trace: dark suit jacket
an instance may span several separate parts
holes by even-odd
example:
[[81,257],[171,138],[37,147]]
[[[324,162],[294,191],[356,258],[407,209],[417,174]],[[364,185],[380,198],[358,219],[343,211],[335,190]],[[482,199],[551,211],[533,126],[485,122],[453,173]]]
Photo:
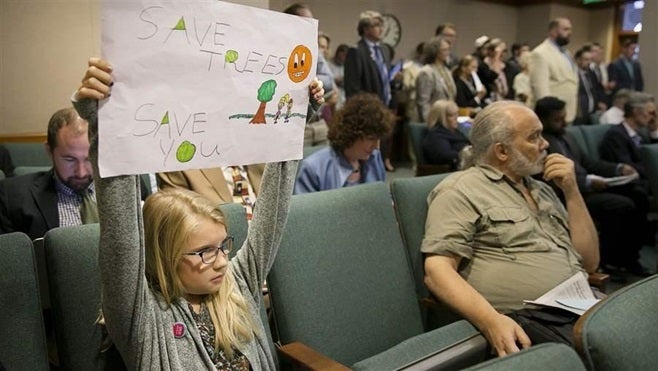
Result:
[[631,63],[633,67],[633,77],[632,79],[621,57],[608,65],[608,73],[610,81],[615,81],[616,83],[614,90],[616,91],[623,88],[639,91],[643,91],[644,83],[640,65],[637,61],[632,61]]
[[0,145],[0,168],[4,173],[6,177],[12,177],[14,174],[14,167],[9,151],[4,146]]
[[[588,108],[589,102],[587,92],[580,70],[578,74],[579,78],[578,97],[578,111],[577,116],[580,118],[584,118],[588,120],[590,114],[597,110],[597,104],[602,101],[604,104],[606,99],[603,87],[598,80],[595,73],[589,69],[583,73],[590,87],[593,100],[593,111],[590,112]],[[589,122],[584,122],[584,124],[589,124]]]
[[[364,39],[358,42],[357,46],[349,49],[346,58],[344,66],[344,87],[347,99],[361,92],[366,92],[375,94],[380,98],[383,94],[383,86],[377,64],[371,55],[370,49]],[[381,46],[381,49],[384,61],[390,70],[390,64],[391,56],[389,48]]]
[[[615,162],[628,164],[634,167],[639,174],[641,178],[646,179],[646,175],[645,168],[640,156],[639,149],[635,144],[622,124],[612,126],[605,135],[600,146],[600,154],[602,159]],[[642,144],[656,143],[658,140],[651,140],[647,135],[640,131],[637,132],[642,138]]]
[[586,186],[586,175],[591,174],[607,177],[611,177],[616,176],[617,163],[602,160],[598,161],[587,156],[580,148],[572,137],[568,133],[561,136],[546,133],[542,134],[549,144],[548,153],[559,153],[571,159],[574,163],[578,186],[581,193],[585,193],[589,191]]
[[0,233],[6,233],[18,231],[26,233],[32,240],[41,237],[49,230],[59,226],[59,218],[57,204],[58,200],[52,170],[45,172],[39,172],[6,179],[0,182]]
[[456,92],[455,101],[458,107],[480,107],[480,105],[475,99],[476,93],[471,90],[467,84],[462,79],[458,77],[454,77],[454,80],[456,88]]

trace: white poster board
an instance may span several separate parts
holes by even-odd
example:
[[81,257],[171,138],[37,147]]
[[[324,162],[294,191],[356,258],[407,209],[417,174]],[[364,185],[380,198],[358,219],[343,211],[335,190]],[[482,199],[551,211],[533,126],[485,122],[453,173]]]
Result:
[[105,0],[103,4],[103,31],[102,56],[112,64],[114,83],[110,98],[102,102],[99,113],[99,169],[102,177],[119,175],[216,167],[223,165],[243,165],[301,158],[309,95],[308,86],[315,76],[317,49],[317,20],[234,4],[207,0]]

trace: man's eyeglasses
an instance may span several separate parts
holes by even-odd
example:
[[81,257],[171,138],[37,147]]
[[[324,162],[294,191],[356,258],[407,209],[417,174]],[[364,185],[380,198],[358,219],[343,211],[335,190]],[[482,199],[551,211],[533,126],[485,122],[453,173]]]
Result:
[[182,255],[195,255],[199,256],[204,264],[210,264],[214,263],[218,255],[221,251],[224,257],[228,257],[233,247],[233,236],[227,236],[222,243],[218,246],[212,246],[205,248],[200,251],[187,253]]

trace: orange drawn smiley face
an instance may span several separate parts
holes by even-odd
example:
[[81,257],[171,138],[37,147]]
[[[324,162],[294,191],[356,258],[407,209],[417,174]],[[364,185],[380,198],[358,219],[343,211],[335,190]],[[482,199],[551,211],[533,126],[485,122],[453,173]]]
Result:
[[287,70],[290,80],[295,83],[302,82],[309,74],[313,58],[310,49],[304,45],[297,45],[290,54],[288,61]]

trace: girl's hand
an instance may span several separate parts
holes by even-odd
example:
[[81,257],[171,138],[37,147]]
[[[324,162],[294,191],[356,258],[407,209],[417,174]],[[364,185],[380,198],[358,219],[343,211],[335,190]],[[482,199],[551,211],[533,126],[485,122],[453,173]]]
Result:
[[323,84],[319,79],[318,81],[317,76],[311,83],[309,86],[309,91],[310,99],[314,100],[318,106],[325,102],[324,101],[324,93]]
[[75,100],[88,99],[100,100],[110,96],[111,87],[113,84],[113,80],[111,75],[112,71],[112,66],[106,61],[96,57],[91,57],[88,62],[88,68],[81,82],[81,85],[75,94]]

